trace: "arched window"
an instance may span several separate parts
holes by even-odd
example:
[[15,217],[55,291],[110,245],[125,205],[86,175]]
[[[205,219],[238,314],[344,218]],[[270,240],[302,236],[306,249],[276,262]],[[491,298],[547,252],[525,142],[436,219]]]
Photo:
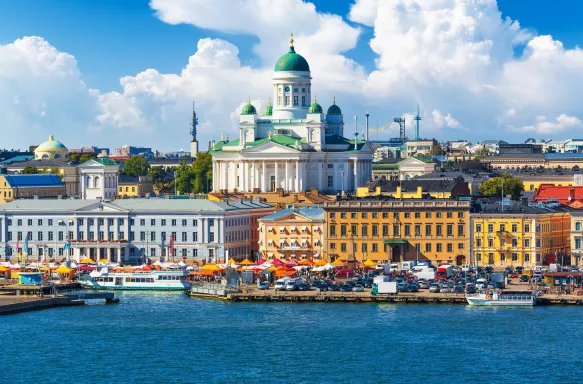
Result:
[[55,159],[63,157],[61,155],[61,154],[58,153],[54,155],[54,157]]
[[87,188],[91,187],[91,180],[90,176],[86,176],[86,181],[85,185]]
[[42,154],[42,159],[49,159],[49,155],[45,154],[43,156]]
[[97,188],[101,185],[99,185],[100,180],[98,176],[96,176],[94,180],[94,187]]

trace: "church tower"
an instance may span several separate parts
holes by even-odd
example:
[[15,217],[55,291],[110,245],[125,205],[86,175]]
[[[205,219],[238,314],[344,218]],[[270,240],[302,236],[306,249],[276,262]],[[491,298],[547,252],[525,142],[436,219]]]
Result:
[[196,137],[197,133],[197,129],[198,119],[196,115],[196,113],[194,109],[194,101],[193,104],[192,119],[190,132],[191,136],[191,140],[190,147],[191,157],[193,158],[197,157],[198,153],[198,142]]

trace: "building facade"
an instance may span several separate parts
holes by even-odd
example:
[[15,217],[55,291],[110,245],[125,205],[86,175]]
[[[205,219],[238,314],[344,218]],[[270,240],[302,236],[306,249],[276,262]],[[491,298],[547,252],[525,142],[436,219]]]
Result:
[[119,176],[118,190],[117,195],[121,197],[144,197],[154,194],[154,185],[153,180],[151,176],[142,176],[136,177],[124,175]]
[[296,52],[291,39],[289,52],[281,57],[276,63],[272,83],[274,105],[270,103],[259,117],[250,101],[242,108],[239,124],[239,136],[233,140],[223,136],[219,142],[210,142],[213,161],[213,192],[225,191],[229,192],[274,191],[281,187],[284,191],[300,192],[314,187],[327,193],[337,193],[341,191],[354,191],[371,178],[373,150],[363,133],[360,139],[358,132],[345,139],[343,115],[335,100],[325,113],[316,100],[310,104],[312,94],[310,69],[306,60]]
[[515,204],[501,208],[501,204],[488,204],[483,206],[477,205],[471,215],[472,229],[472,253],[477,265],[489,265],[502,267],[511,266],[519,266],[530,268],[537,266],[548,265],[571,254],[571,218],[569,212],[563,208],[535,207],[522,204]]
[[287,260],[291,259],[302,260],[316,260],[321,257],[324,249],[324,243],[325,213],[322,208],[307,208],[288,208],[264,217],[259,220],[259,251],[261,256],[267,260],[272,260],[276,258]]
[[78,166],[79,174],[81,197],[84,199],[113,199],[117,194],[119,171],[118,165],[114,162],[106,158],[99,159],[91,159]]
[[[16,258],[19,247],[32,260],[56,258],[68,258],[78,261],[86,257],[96,260],[103,259],[130,264],[142,262],[146,259],[168,258],[225,262],[225,257],[250,255],[251,226],[250,213],[267,215],[273,212],[273,207],[258,201],[229,201],[220,203],[197,199],[129,199],[112,201],[55,199],[51,200],[22,200],[4,204],[0,208],[0,259]],[[72,248],[62,251],[68,239]],[[27,237],[28,249],[24,250]]]
[[66,189],[64,184],[58,175],[48,174],[34,174],[32,175],[0,175],[0,204],[19,199],[48,198],[55,198],[66,195]]
[[470,262],[470,241],[469,229],[471,201],[412,199],[410,200],[360,200],[331,202],[324,205],[327,221],[326,244],[327,258],[334,260],[338,258],[344,261],[350,260],[363,261],[367,259],[379,262],[430,261],[435,264],[446,263],[462,265]]

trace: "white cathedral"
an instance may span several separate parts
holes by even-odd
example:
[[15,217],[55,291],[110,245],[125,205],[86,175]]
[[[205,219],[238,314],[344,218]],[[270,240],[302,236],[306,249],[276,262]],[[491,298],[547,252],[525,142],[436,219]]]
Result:
[[273,81],[273,106],[270,101],[260,117],[249,100],[240,113],[239,138],[234,140],[221,137],[221,141],[210,143],[213,165],[213,192],[261,192],[276,191],[279,187],[288,192],[298,192],[315,187],[323,193],[353,192],[372,178],[372,146],[355,132],[351,138],[344,138],[344,123],[341,110],[334,101],[325,114],[315,98],[311,106],[311,76],[308,62],[294,50],[293,37],[290,41],[289,52],[279,58],[275,66]]

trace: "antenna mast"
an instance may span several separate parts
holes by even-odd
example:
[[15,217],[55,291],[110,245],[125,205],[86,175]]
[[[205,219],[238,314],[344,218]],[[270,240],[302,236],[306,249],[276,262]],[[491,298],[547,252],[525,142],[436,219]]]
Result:
[[415,122],[415,140],[420,140],[420,136],[419,125],[420,120],[422,120],[422,119],[419,114],[419,104],[417,104],[417,114],[414,118]]

